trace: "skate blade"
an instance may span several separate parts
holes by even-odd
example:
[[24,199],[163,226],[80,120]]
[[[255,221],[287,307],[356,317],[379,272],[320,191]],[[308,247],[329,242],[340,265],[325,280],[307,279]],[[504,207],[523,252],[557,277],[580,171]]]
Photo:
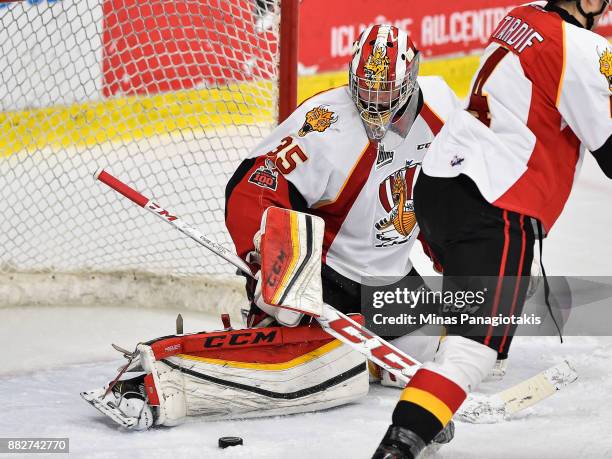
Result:
[[138,422],[138,418],[125,416],[118,408],[111,404],[103,402],[102,398],[104,393],[103,389],[91,391],[81,392],[80,395],[84,400],[104,415],[116,423],[128,429],[134,429]]

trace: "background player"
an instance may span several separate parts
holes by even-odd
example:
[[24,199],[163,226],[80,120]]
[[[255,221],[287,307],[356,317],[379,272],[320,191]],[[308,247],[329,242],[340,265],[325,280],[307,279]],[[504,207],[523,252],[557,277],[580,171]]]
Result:
[[[443,266],[446,287],[473,290],[489,289],[488,301],[481,315],[517,315],[522,311],[537,229],[550,230],[564,207],[585,150],[590,150],[607,176],[612,178],[612,121],[610,109],[612,84],[612,52],[606,39],[592,32],[608,5],[606,0],[578,0],[551,2],[536,2],[513,9],[493,33],[476,74],[466,108],[453,113],[430,148],[415,188],[415,202],[418,221],[425,239]],[[450,336],[443,341],[433,362],[426,363],[410,381],[393,413],[392,424],[375,454],[375,458],[414,458],[448,422],[471,390],[475,388],[494,364],[497,353],[506,354],[514,331],[513,326],[486,327],[468,336],[463,329],[449,330]]]

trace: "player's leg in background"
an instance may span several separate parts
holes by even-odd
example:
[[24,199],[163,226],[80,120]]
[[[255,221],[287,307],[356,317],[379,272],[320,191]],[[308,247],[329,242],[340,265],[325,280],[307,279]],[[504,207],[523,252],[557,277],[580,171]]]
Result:
[[[535,237],[531,218],[492,206],[484,199],[471,179],[464,175],[454,178],[432,178],[422,173],[417,184],[415,208],[421,230],[426,240],[443,264],[446,290],[486,291],[487,303],[472,314],[481,316],[490,314],[520,315],[529,283],[534,251]],[[486,332],[480,340],[498,351],[498,358],[506,358],[516,326],[512,326],[488,337]]]
[[[522,312],[529,283],[535,238],[530,218],[491,206],[481,213],[479,228],[473,228],[473,238],[446,243],[445,250],[446,263],[445,270],[445,290],[457,289],[464,292],[482,292],[486,300],[477,310],[458,310],[476,317],[519,316]],[[455,334],[461,334],[485,345],[496,351],[498,359],[507,357],[516,325],[510,325],[494,328],[487,325],[475,329],[457,330]]]
[[[534,237],[530,220],[524,216],[496,208],[485,201],[472,181],[464,176],[453,178],[433,178],[420,174],[415,191],[415,201],[418,222],[427,242],[436,253],[444,268],[445,286],[454,290],[475,291],[487,289],[486,302],[475,313],[480,316],[521,314],[533,255]],[[392,424],[375,456],[384,458],[385,448],[398,448],[408,458],[413,457],[438,434],[449,421],[470,392],[479,384],[493,366],[499,353],[507,352],[514,328],[496,328],[495,333],[487,327],[469,331],[462,327],[451,327],[447,338],[443,340],[433,362],[426,362],[406,387],[393,413]]]

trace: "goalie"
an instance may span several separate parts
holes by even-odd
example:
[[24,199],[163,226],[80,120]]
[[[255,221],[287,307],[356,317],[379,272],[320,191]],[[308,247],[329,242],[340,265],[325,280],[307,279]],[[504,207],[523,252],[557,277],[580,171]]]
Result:
[[[310,98],[270,134],[238,168],[226,187],[226,223],[238,253],[258,274],[255,281],[247,281],[247,291],[251,306],[245,313],[248,328],[234,331],[227,322],[223,331],[166,337],[139,345],[125,371],[141,371],[145,375],[109,384],[106,388],[81,394],[84,398],[110,418],[128,428],[143,429],[155,425],[176,425],[192,415],[212,419],[297,413],[341,405],[367,394],[369,374],[364,357],[328,335],[299,312],[315,310],[323,301],[347,314],[361,312],[361,286],[370,279],[409,277],[416,289],[424,282],[410,263],[409,252],[419,234],[412,202],[412,187],[425,152],[450,112],[459,105],[455,95],[439,77],[417,78],[420,55],[406,33],[392,26],[378,25],[367,28],[356,43],[349,69],[350,84]],[[393,344],[417,356],[434,354],[437,344],[436,337],[417,341],[403,336]]]
[[[409,276],[420,279],[409,258],[409,253],[419,234],[412,201],[412,187],[427,148],[443,124],[443,119],[460,104],[451,89],[438,77],[417,77],[420,55],[406,33],[392,26],[376,25],[366,29],[355,44],[349,70],[349,85],[323,92],[306,101],[286,120],[273,131],[237,169],[226,188],[226,223],[239,255],[258,269],[257,248],[254,238],[260,226],[261,218],[267,208],[273,206],[299,211],[320,217],[325,223],[321,256],[323,300],[344,313],[359,313],[361,309],[361,287],[367,280]],[[248,318],[248,326],[275,323],[293,327],[301,321],[301,314],[280,308],[269,307],[257,292],[257,286],[252,283],[246,286],[253,305]]]

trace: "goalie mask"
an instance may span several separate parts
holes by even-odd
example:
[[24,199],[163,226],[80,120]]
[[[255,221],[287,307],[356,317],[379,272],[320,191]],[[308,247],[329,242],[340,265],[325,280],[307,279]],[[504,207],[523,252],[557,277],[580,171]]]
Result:
[[[364,30],[354,46],[353,58],[349,65],[349,85],[352,98],[360,114],[369,137],[373,140],[381,140],[401,110],[405,110],[406,105],[414,91],[418,88],[417,79],[420,55],[406,33],[391,25],[373,25]],[[404,126],[405,134],[411,126]]]

